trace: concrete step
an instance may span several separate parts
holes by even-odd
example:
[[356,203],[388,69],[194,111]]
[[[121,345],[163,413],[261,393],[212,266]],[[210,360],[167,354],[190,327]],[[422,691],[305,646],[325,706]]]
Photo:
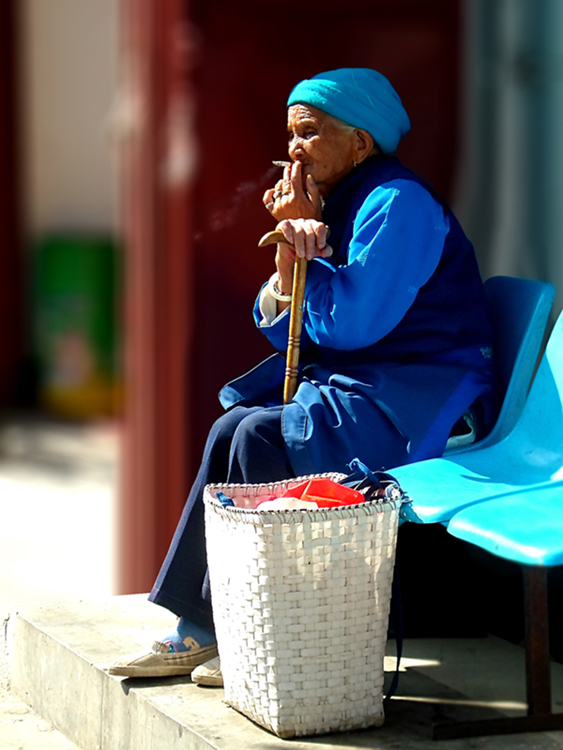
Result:
[[77,750],[75,745],[66,738],[44,719],[36,714],[28,705],[14,696],[9,689],[8,669],[5,644],[6,620],[0,616],[0,750],[67,750]]
[[[194,686],[189,677],[152,680],[136,680],[111,677],[103,669],[118,657],[146,646],[158,635],[174,628],[175,617],[149,602],[142,596],[114,597],[103,601],[82,601],[22,606],[11,613],[8,623],[8,656],[12,692],[83,750],[274,750],[290,746],[224,704],[222,690]],[[429,734],[434,720],[462,720],[490,714],[495,710],[523,712],[523,663],[521,650],[492,639],[482,641],[407,641],[399,698],[389,705],[385,726],[377,729],[291,741],[291,750],[328,750],[332,748],[398,750],[437,750]],[[481,750],[562,749],[563,732],[516,736],[442,742],[439,750],[463,750],[478,746]],[[458,681],[466,666],[474,676],[473,683],[482,683],[486,696],[468,701],[458,690]],[[558,673],[558,702],[563,694],[563,681]]]

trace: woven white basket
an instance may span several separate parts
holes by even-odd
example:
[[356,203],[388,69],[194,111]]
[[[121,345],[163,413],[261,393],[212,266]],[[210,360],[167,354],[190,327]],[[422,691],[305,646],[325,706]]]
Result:
[[[384,660],[400,503],[393,501],[373,502],[333,509],[275,511],[263,512],[251,510],[260,499],[277,494],[305,479],[301,478],[267,485],[209,485],[204,492],[207,547],[214,617],[227,703],[282,738],[379,726],[384,722],[382,699]],[[223,508],[214,495],[220,490],[244,507]],[[341,475],[323,475],[338,479]]]

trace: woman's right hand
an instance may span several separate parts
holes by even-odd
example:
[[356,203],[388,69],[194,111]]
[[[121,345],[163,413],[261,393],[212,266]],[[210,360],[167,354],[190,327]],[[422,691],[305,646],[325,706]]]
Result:
[[283,179],[278,181],[275,187],[266,191],[263,197],[263,202],[266,208],[278,222],[284,219],[313,219],[320,221],[322,217],[322,200],[315,183],[310,175],[303,177],[303,165],[297,160],[284,169]]
[[278,287],[283,294],[292,294],[293,270],[296,256],[310,260],[316,257],[328,258],[332,255],[332,248],[326,242],[328,234],[328,228],[326,224],[313,219],[285,219],[277,225],[276,230],[281,231],[287,240],[289,244],[279,243],[277,247],[276,263],[279,279]]

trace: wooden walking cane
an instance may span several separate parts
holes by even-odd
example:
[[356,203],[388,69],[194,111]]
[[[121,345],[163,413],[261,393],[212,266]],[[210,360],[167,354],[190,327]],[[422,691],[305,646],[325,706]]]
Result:
[[294,267],[288,343],[286,358],[286,368],[284,382],[284,405],[292,400],[297,388],[297,378],[300,353],[300,343],[302,326],[304,298],[307,267],[307,258],[296,257]]
[[[307,258],[296,257],[294,267],[289,329],[283,399],[285,405],[291,401],[297,388],[297,379],[300,350],[300,342],[302,326],[304,297],[307,268]],[[260,240],[259,247],[280,242],[289,245],[282,232],[276,230],[268,233]]]

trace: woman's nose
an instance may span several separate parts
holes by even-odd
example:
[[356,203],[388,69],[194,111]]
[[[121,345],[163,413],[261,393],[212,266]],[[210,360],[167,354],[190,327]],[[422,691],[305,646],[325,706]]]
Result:
[[291,159],[295,161],[298,154],[302,153],[301,144],[301,140],[298,136],[293,136],[289,143],[288,149],[288,153]]

